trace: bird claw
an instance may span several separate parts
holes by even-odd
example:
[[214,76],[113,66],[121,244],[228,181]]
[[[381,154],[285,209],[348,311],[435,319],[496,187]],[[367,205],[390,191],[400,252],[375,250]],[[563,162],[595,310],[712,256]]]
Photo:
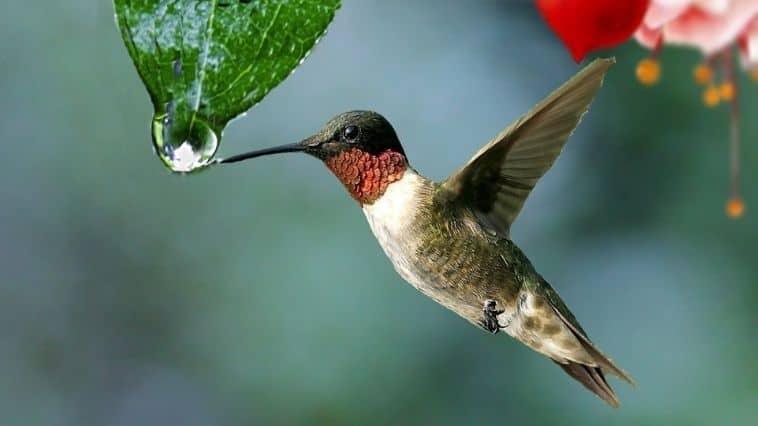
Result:
[[502,329],[506,327],[501,325],[500,326],[497,316],[505,312],[501,309],[497,309],[497,302],[493,300],[489,299],[485,301],[483,312],[483,318],[481,321],[482,326],[488,331],[494,334],[496,334]]

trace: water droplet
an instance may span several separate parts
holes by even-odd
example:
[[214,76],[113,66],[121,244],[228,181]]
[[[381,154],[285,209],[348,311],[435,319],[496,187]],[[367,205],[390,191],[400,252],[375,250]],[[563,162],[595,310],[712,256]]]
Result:
[[180,120],[173,120],[170,114],[159,114],[154,117],[152,127],[153,142],[158,156],[169,169],[174,172],[185,173],[195,171],[208,165],[213,158],[218,147],[218,137],[208,124],[199,119],[195,119],[191,125]]

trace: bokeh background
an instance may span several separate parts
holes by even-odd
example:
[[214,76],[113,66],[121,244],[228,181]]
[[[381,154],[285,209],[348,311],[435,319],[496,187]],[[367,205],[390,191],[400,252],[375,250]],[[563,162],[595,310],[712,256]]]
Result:
[[[758,310],[758,179],[758,85],[741,78],[746,217],[732,222],[722,212],[728,191],[728,110],[706,110],[690,74],[700,57],[695,51],[667,49],[662,53],[663,79],[655,88],[642,88],[634,79],[634,64],[648,53],[631,42],[612,53],[619,59],[604,88],[559,161],[537,187],[513,229],[513,237],[566,300],[595,341],[639,381],[637,391],[613,380],[623,406],[613,411],[549,362],[508,338],[488,336],[416,292],[398,277],[372,236],[359,208],[317,160],[291,155],[225,167],[190,176],[171,175],[152,153],[149,132],[151,105],[116,30],[110,1],[72,0],[64,2],[6,2],[0,20],[0,425],[101,425],[400,424],[749,425],[758,417]],[[439,180],[463,163],[485,142],[578,69],[528,1],[375,1],[345,1],[328,33],[306,62],[247,116],[232,122],[224,136],[220,155],[299,140],[341,110],[364,108],[383,112],[396,127],[414,167]]]

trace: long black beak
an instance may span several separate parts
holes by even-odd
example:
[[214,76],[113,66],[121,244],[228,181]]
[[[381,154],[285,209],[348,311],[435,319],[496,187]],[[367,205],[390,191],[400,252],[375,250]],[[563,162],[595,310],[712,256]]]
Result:
[[235,155],[224,159],[220,159],[215,162],[218,164],[225,164],[238,162],[257,157],[281,153],[298,152],[306,151],[307,145],[301,141],[300,143],[287,144],[276,147],[268,148]]

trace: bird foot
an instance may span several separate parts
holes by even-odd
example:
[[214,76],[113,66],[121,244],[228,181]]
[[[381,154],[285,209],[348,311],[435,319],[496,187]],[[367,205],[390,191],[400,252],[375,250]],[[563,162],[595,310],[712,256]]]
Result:
[[497,309],[497,302],[493,300],[489,299],[485,301],[483,312],[483,317],[481,321],[482,325],[485,329],[493,334],[496,334],[502,329],[506,327],[501,325],[500,326],[497,316],[505,312],[501,309]]

